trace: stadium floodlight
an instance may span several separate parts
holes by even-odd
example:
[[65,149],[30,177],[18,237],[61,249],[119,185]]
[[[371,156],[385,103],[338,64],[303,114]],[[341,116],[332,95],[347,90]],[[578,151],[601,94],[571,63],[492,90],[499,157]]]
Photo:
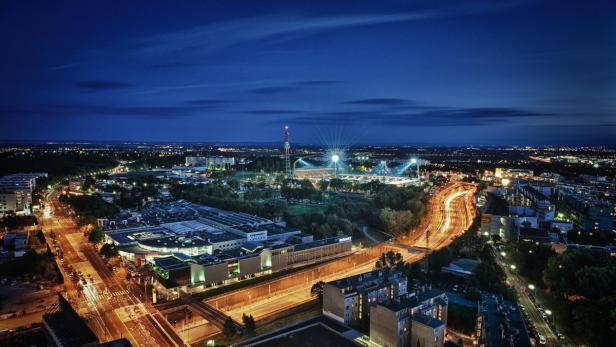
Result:
[[411,158],[411,164],[416,164],[417,163],[417,159],[415,158]]
[[338,162],[340,158],[339,155],[335,154],[334,153],[331,157],[332,162],[336,163]]

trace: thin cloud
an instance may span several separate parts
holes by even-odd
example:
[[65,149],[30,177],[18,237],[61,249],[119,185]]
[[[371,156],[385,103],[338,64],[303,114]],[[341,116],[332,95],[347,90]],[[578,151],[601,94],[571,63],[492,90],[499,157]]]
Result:
[[28,105],[0,106],[0,113],[4,118],[13,117],[29,117],[33,116],[56,117],[65,117],[69,116],[76,117],[99,116],[136,116],[154,118],[171,118],[188,116],[207,111],[200,107],[178,106],[110,106],[77,104],[37,104],[33,105]]
[[114,89],[127,88],[131,86],[131,85],[127,83],[114,81],[98,80],[86,80],[84,81],[79,81],[75,83],[76,87],[86,90],[107,90]]
[[194,100],[190,100],[186,101],[187,104],[192,105],[207,106],[211,106],[223,104],[229,102],[228,100],[216,99],[192,99]]
[[304,86],[321,86],[334,85],[339,84],[344,82],[345,81],[337,80],[309,80],[307,81],[302,81],[296,82],[297,85]]
[[298,124],[315,125],[340,124],[365,124],[375,126],[391,125],[399,126],[482,126],[503,123],[509,123],[524,119],[535,119],[552,117],[557,115],[553,114],[531,112],[519,109],[509,108],[443,108],[436,110],[420,110],[416,112],[362,111],[342,111],[305,115],[288,119],[288,121]]
[[50,67],[49,69],[53,71],[63,70],[76,67],[79,65],[75,63],[66,63],[68,64],[59,65]]
[[291,92],[305,88],[316,87],[324,87],[336,85],[345,82],[340,80],[306,80],[302,81],[296,81],[279,84],[256,88],[249,90],[251,93],[258,94],[275,94],[282,93]]
[[256,88],[250,90],[251,93],[258,94],[273,94],[284,93],[296,90],[298,88],[291,86],[286,85],[288,86],[275,86]]
[[370,105],[402,105],[411,103],[407,99],[395,98],[371,98],[367,99],[352,100],[343,103],[346,104]]
[[219,22],[173,33],[156,35],[136,41],[135,46],[146,54],[166,54],[174,52],[191,51],[205,51],[219,49],[250,42],[258,42],[262,41],[279,42],[301,38],[316,33],[355,27],[425,20],[435,18],[473,15],[501,11],[515,5],[515,3],[469,3],[452,6],[425,9],[400,13],[365,14],[313,17],[289,14],[257,17],[243,18],[235,20]]
[[243,113],[247,114],[260,115],[273,115],[292,114],[299,114],[304,112],[302,111],[296,110],[274,109],[261,109],[259,110],[254,110],[244,111]]

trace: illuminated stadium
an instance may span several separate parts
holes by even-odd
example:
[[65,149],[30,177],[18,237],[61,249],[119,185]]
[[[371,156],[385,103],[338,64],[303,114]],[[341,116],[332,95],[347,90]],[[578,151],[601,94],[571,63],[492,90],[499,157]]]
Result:
[[[311,164],[302,158],[295,160],[293,164],[293,177],[297,179],[303,179],[318,180],[336,178],[347,181],[359,183],[365,183],[373,181],[379,181],[385,184],[400,186],[418,185],[420,183],[419,176],[419,160],[414,157],[404,162],[394,169],[390,169],[386,161],[380,161],[369,174],[363,171],[351,170],[346,163],[344,152],[336,152],[328,151],[323,158],[316,159],[322,163],[319,167]],[[416,167],[416,177],[405,176],[405,172]]]

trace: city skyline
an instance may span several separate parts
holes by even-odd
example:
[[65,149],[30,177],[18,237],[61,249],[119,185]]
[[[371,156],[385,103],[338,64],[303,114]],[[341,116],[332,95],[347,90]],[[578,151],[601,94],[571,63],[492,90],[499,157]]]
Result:
[[393,2],[365,3],[347,2],[302,4],[270,1],[259,4],[196,2],[168,5],[136,2],[114,6],[70,2],[70,6],[13,2],[4,4],[0,14],[5,54],[1,58],[0,115],[6,132],[0,140],[204,142],[282,142],[282,127],[290,125],[291,144],[323,144],[510,145],[614,145],[616,77],[614,30],[615,17],[614,4],[585,5],[581,4],[547,5],[530,2]]

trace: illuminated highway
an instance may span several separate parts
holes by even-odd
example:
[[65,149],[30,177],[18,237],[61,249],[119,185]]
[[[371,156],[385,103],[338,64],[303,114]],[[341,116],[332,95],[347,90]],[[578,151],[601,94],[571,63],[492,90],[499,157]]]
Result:
[[473,185],[456,182],[456,183],[445,185],[434,194],[428,206],[426,217],[419,227],[412,231],[409,236],[403,238],[399,241],[404,244],[431,249],[439,249],[449,244],[454,239],[468,229],[474,218],[475,214],[473,199],[477,188]]

